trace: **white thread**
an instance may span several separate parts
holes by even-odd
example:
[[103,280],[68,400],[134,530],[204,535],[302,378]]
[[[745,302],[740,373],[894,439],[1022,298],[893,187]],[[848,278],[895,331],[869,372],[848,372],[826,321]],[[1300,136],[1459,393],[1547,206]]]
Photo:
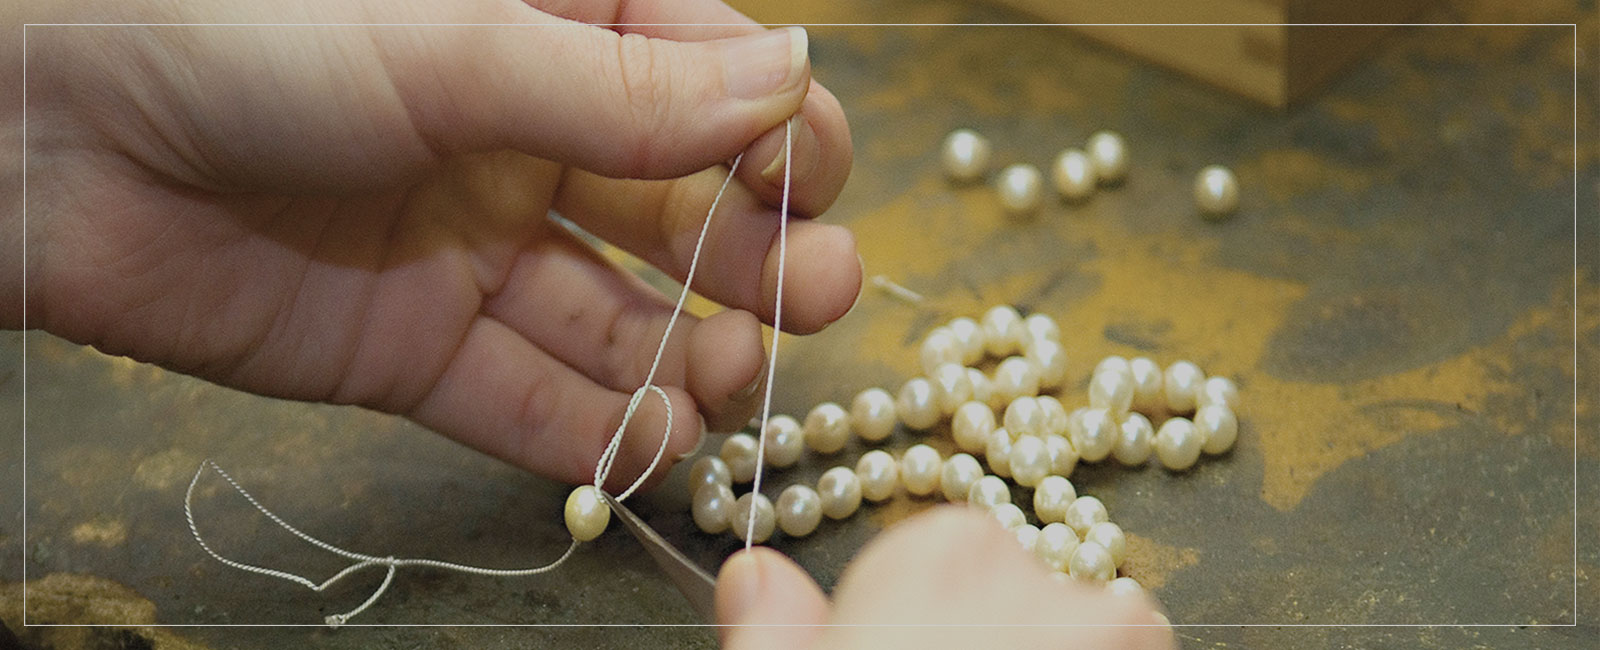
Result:
[[791,151],[793,118],[786,122],[784,152],[785,161],[778,237],[779,253],[773,325],[773,338],[767,365],[768,372],[764,394],[760,427],[757,434],[758,444],[755,474],[753,478],[751,504],[744,539],[746,552],[752,548],[757,509],[754,502],[760,495],[764,464],[765,434],[770,414],[779,340],[781,336],[782,300],[785,275],[785,266],[788,210],[791,184]]

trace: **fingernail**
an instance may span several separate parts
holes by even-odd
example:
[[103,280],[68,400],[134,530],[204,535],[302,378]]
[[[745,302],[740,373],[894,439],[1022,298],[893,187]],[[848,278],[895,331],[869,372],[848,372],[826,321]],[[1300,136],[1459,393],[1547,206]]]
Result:
[[[815,166],[818,159],[819,144],[815,133],[803,115],[798,113],[789,119],[791,139],[787,161],[792,170],[790,177],[791,182],[796,182],[808,175]],[[778,130],[780,145],[777,153],[761,173],[762,178],[772,185],[782,187],[786,160],[785,150],[782,144],[783,130]]]
[[761,572],[756,556],[748,551],[740,551],[725,562],[717,577],[718,603],[718,620],[726,624],[739,624],[745,620],[752,604],[758,602],[761,597]]
[[808,65],[808,39],[806,31],[800,27],[788,27],[728,41],[722,47],[725,88],[731,96],[743,99],[756,99],[773,93],[799,81]]
[[[858,287],[857,293],[850,307],[839,320],[841,320],[852,313],[859,303],[863,294],[865,293],[865,282],[863,281]],[[861,270],[860,277],[865,278],[865,266],[864,259],[858,251],[857,257],[858,259],[858,266]]]
[[730,401],[737,403],[743,403],[750,399],[764,383],[767,373],[767,356],[763,350],[762,363],[754,379],[746,386],[733,393],[730,397]]
[[690,449],[676,457],[675,462],[681,462],[698,454],[704,446],[708,432],[706,422],[703,416],[696,416],[699,423],[699,436],[696,440],[695,445]]

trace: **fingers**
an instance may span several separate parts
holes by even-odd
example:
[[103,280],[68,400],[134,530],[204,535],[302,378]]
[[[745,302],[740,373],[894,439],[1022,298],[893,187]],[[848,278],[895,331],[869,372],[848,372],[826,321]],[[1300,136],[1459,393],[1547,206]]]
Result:
[[821,629],[816,626],[827,622],[828,602],[820,589],[803,570],[778,552],[762,547],[754,547],[748,551],[736,553],[723,566],[717,579],[716,604],[718,622],[726,627],[719,628],[722,646],[730,650],[797,650],[812,646]]
[[[790,214],[816,217],[830,207],[844,187],[853,163],[853,149],[846,119],[837,99],[814,81],[812,89],[807,95],[801,112],[793,122],[792,157],[787,161],[791,168]],[[746,161],[755,164],[741,165],[737,178],[769,205],[779,205],[783,191],[785,158],[783,150],[786,134],[781,124],[759,138],[746,151]]]

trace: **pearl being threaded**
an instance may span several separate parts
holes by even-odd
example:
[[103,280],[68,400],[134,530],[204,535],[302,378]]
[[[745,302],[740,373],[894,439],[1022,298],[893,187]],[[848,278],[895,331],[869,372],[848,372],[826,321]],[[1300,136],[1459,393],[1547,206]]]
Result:
[[582,485],[572,491],[565,503],[564,512],[565,523],[572,537],[578,541],[585,542],[592,540],[600,535],[608,525],[611,510],[602,499],[597,488],[592,485]]

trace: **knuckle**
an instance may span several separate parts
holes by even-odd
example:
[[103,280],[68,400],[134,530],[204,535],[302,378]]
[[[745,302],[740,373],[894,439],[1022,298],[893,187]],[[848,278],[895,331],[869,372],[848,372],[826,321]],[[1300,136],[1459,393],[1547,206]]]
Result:
[[654,41],[640,34],[621,34],[617,42],[617,73],[622,95],[619,108],[620,129],[628,135],[629,149],[624,156],[626,174],[635,177],[644,175],[655,159],[653,147],[657,130],[671,113],[670,99],[671,69],[665,54]]

